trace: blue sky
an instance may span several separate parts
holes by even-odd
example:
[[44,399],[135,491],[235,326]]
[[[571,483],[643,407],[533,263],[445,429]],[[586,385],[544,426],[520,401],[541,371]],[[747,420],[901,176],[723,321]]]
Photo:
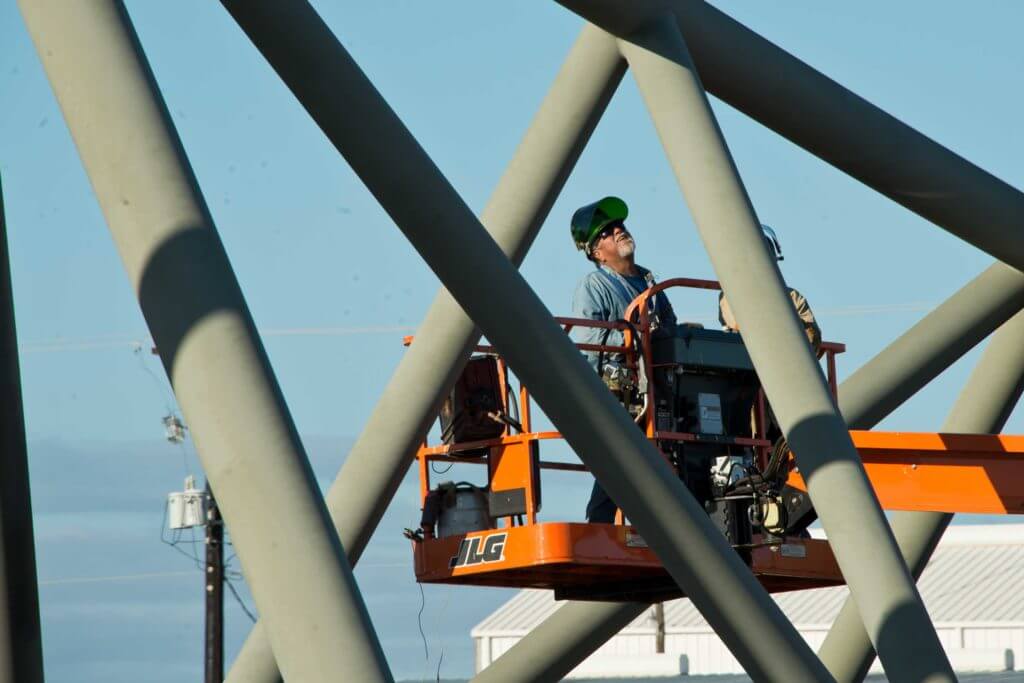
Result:
[[[200,592],[188,560],[159,543],[162,499],[197,459],[161,441],[167,386],[157,359],[133,350],[149,336],[68,133],[13,1],[0,4],[0,163],[10,240],[37,528],[46,654],[51,680],[134,680],[144,665],[170,678],[199,672]],[[289,405],[324,484],[332,478],[402,353],[401,335],[420,321],[439,283],[218,4],[131,2],[129,10],[259,327]],[[472,208],[481,210],[582,24],[555,3],[382,2],[315,3],[325,19]],[[1016,84],[1024,65],[1018,30],[1024,9],[1019,3],[875,2],[840,5],[794,0],[787,3],[716,2],[717,6],[844,85],[1016,187],[1024,185],[1024,140],[1018,131],[1024,104]],[[760,218],[777,229],[786,255],[784,274],[809,297],[828,339],[847,343],[839,372],[846,375],[990,263],[990,258],[840,173],[719,102],[712,103]],[[524,265],[524,274],[553,312],[566,313],[573,284],[588,268],[569,243],[567,224],[573,208],[609,193],[628,200],[640,261],[660,276],[714,277],[634,84],[628,74]],[[357,576],[395,671],[401,677],[422,676],[422,651],[414,621],[420,598],[397,530],[416,521],[415,494],[406,490],[362,561]],[[435,663],[440,639],[447,643],[443,675],[470,673],[469,627],[503,600],[503,592],[426,588],[427,618],[445,626],[430,643]],[[957,365],[883,424],[883,428],[925,431],[939,427],[976,354]],[[676,299],[679,318],[711,323],[715,299],[706,295]],[[576,487],[568,485],[556,508],[570,515],[583,504]],[[232,607],[229,640],[234,649],[245,635],[245,616]],[[1023,431],[1019,410],[1006,431]]]

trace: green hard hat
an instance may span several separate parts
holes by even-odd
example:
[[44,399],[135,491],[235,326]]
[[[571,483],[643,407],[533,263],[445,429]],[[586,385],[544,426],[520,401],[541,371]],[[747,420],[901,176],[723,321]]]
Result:
[[607,226],[624,221],[628,214],[628,207],[622,199],[612,196],[607,196],[598,201],[579,208],[573,215],[571,222],[571,229],[572,237],[577,249],[585,251],[597,235]]

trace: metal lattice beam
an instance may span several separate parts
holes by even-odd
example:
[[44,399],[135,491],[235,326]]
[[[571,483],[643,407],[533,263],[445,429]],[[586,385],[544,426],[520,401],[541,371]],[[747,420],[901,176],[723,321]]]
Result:
[[0,681],[43,683],[43,667],[38,588],[29,479],[28,456],[25,431],[9,253],[2,193],[0,188]]
[[[125,8],[119,0],[69,2],[24,0],[20,7],[123,261],[213,489],[283,673],[292,681],[391,681],[387,664],[241,291]],[[287,505],[268,505],[273,500],[287,501]]]
[[[1000,433],[1024,390],[1024,312],[1017,314],[996,332],[941,428],[942,433]],[[858,683],[866,676],[875,656],[855,604],[848,600],[842,608],[820,650],[821,657],[838,681],[845,683]],[[954,515],[942,513],[898,512],[893,515],[892,526],[902,553],[915,579],[919,578]]]
[[[669,15],[620,41],[719,279],[733,309],[758,375],[796,458],[843,575],[888,674],[897,680],[956,680],[915,585],[907,569],[847,429],[806,340],[776,264],[763,247],[759,223],[716,122],[675,19]],[[562,2],[587,16],[588,3]],[[905,632],[917,634],[912,644],[905,641]],[[870,556],[862,550],[872,546]]]
[[1019,217],[1024,214],[1024,193],[947,149],[806,64],[702,0],[668,0],[708,92],[883,195],[1009,265],[1024,271],[1024,228]]
[[[227,8],[428,264],[503,355],[569,443],[630,518],[675,579],[752,674],[766,679],[828,680],[827,672],[690,494],[618,404],[535,295],[313,9],[303,1],[283,5],[263,0],[256,2],[225,2]],[[473,258],[465,259],[453,254],[447,244],[454,242]],[[544,349],[544,358],[538,358],[535,349]]]
[[[359,558],[401,482],[438,411],[441,400],[449,392],[481,333],[447,290],[441,289],[394,373],[325,499],[353,567]],[[583,30],[481,216],[481,222],[513,263],[520,264],[626,70],[614,39],[591,25]],[[228,683],[274,683],[280,675],[261,625],[256,625],[228,673]]]
[[[69,6],[23,0],[20,5],[132,280],[234,537],[263,618],[230,674],[231,680],[273,681],[282,673],[297,680],[391,679],[349,567],[366,546],[439,402],[480,334],[467,312],[502,351],[565,436],[635,523],[671,573],[753,677],[777,680],[828,680],[828,673],[708,521],[695,501],[628,421],[516,271],[625,69],[611,37],[587,26],[479,222],[475,218],[307,2],[222,1],[446,286],[357,443],[327,500],[342,543],[335,534],[238,286],[126,13],[119,0],[94,0]],[[881,111],[700,0],[620,2],[561,2],[619,37],[715,267],[745,332],[745,341],[801,465],[859,609],[849,603],[822,653],[840,680],[857,680],[872,660],[872,640],[892,678],[939,681],[954,679],[899,551],[918,576],[950,518],[944,515],[897,515],[898,549],[802,335],[775,267],[761,252],[757,220],[707,102],[703,88],[921,216],[1001,259],[844,383],[839,408],[854,427],[875,424],[1024,304],[1023,194]],[[479,678],[555,680],[644,607],[569,604],[508,655],[534,647],[532,669],[504,656]],[[946,430],[996,431],[1021,393],[1024,355],[1018,352],[1024,319],[1021,314],[998,333],[946,423]],[[13,539],[7,519],[28,511],[27,470],[16,459],[4,461],[0,505],[4,511],[3,570],[10,599]],[[3,646],[29,634],[19,680],[42,673],[36,597],[33,629],[0,634],[0,676],[5,662]],[[474,255],[470,265],[433,243],[442,229]],[[284,488],[292,505],[268,518],[259,501]],[[15,569],[29,572],[35,597],[35,570],[23,556]],[[572,624],[582,628],[561,642],[551,636]],[[545,348],[548,359],[532,358],[527,348]],[[857,556],[870,544],[874,551],[870,563]],[[238,406],[238,386],[245,386],[245,406]],[[405,411],[399,430],[392,415]]]

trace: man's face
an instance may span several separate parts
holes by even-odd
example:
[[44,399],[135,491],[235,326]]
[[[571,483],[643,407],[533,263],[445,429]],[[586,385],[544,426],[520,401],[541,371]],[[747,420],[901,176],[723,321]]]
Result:
[[595,260],[600,263],[632,257],[635,251],[635,241],[625,226],[620,224],[606,228],[599,233],[592,247],[592,253]]

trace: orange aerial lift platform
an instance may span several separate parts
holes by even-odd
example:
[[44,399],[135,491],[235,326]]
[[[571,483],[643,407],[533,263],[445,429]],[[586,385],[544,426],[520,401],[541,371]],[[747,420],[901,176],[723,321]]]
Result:
[[[548,589],[559,599],[655,602],[682,596],[679,588],[635,529],[618,513],[613,523],[540,520],[542,472],[553,470],[587,473],[584,464],[541,459],[542,446],[562,439],[557,431],[533,431],[528,388],[512,389],[507,366],[493,347],[479,346],[441,410],[442,443],[424,444],[417,453],[423,514],[420,529],[406,533],[413,541],[415,573],[419,582]],[[628,309],[626,321],[610,322],[558,317],[566,332],[585,327],[621,332],[622,345],[577,344],[581,351],[598,355],[598,368],[607,357],[626,370],[604,374],[608,385],[769,592],[777,592],[842,584],[843,578],[826,540],[810,538],[806,530],[808,501],[804,481],[773,419],[740,335],[684,324],[673,330],[650,331],[649,302],[656,293],[672,286],[719,290],[718,282],[679,278],[656,285],[639,296]],[[883,509],[998,514],[1024,513],[1024,436],[850,431]],[[471,464],[486,469],[485,485],[431,481],[434,463]],[[846,347],[826,341],[820,350],[830,388],[837,392],[835,356]]]

